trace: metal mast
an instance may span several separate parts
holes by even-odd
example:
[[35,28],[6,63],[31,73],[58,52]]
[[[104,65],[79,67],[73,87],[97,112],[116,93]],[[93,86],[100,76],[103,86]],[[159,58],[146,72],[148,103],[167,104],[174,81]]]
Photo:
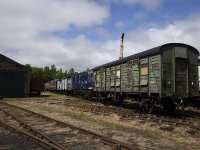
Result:
[[123,57],[124,43],[124,33],[122,33],[120,47],[120,55],[119,59],[122,59]]

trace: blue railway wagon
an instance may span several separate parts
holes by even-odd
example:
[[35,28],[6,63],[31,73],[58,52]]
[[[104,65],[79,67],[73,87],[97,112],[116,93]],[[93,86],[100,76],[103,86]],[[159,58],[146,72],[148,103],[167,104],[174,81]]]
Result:
[[86,71],[79,73],[75,75],[73,75],[71,80],[72,82],[71,81],[72,85],[72,90],[76,91],[77,90],[91,90],[93,89],[92,78],[92,72],[90,71]]
[[72,77],[68,77],[67,80],[66,87],[67,91],[71,91],[72,89]]

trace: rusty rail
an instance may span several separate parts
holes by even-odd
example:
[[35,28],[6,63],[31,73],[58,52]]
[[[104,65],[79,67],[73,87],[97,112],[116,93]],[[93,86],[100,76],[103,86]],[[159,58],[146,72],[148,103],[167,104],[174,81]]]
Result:
[[5,105],[6,105],[17,108],[32,114],[40,117],[46,119],[46,120],[55,122],[59,125],[65,127],[69,127],[69,128],[77,130],[85,133],[86,134],[87,134],[100,139],[102,143],[110,146],[114,148],[114,149],[125,150],[135,150],[139,149],[138,146],[135,146],[124,143],[117,140],[113,139],[110,138],[99,134],[95,132],[84,129],[85,128],[78,127],[74,125],[57,120],[43,115],[27,109],[14,105],[3,102],[0,102],[1,103]]
[[42,146],[49,149],[54,150],[64,150],[62,149],[61,148],[56,146],[56,145],[50,143],[35,136],[30,134],[30,133],[20,130],[17,128],[13,126],[6,124],[8,123],[2,123],[4,122],[0,121],[1,126],[3,126],[9,130],[23,136],[36,142]]
[[63,150],[66,149],[59,144],[59,143],[54,140],[53,140],[47,136],[33,128],[26,123],[20,119],[16,117],[8,112],[0,108],[0,112],[1,110],[5,115],[10,117],[19,123],[21,127],[22,127],[35,136],[36,136],[41,139],[46,141],[47,142],[55,145],[61,149]]
[[[185,122],[185,120],[178,118],[179,119],[172,117],[165,117],[161,115],[145,114],[141,113],[138,111],[127,109],[115,107],[99,106],[91,106],[93,107],[89,107],[89,111],[93,113],[96,113],[97,110],[98,114],[100,113],[111,113],[109,112],[115,113],[123,117],[130,119],[139,118],[145,120],[145,121],[148,120],[152,122],[159,123],[159,122],[169,124],[169,125],[184,126],[190,127],[192,129],[199,130],[200,132],[200,126],[195,125]],[[102,110],[101,107],[104,107]]]

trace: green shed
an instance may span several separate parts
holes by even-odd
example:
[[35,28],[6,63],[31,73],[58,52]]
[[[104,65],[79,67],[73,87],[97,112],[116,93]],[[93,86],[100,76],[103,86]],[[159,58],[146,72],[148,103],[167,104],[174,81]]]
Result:
[[29,96],[30,86],[30,78],[29,71],[22,65],[7,57],[1,54],[0,55],[0,96],[5,97],[24,97]]

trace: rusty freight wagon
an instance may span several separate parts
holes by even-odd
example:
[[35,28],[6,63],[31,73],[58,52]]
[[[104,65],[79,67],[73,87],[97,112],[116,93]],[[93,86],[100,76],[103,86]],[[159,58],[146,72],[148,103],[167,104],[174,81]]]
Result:
[[189,45],[184,44],[180,43],[170,43],[136,54],[132,55],[119,60],[108,63],[97,67],[93,69],[94,88],[94,92],[98,95],[103,99],[108,99],[115,96],[115,99],[122,100],[126,97],[131,97],[134,99],[139,101],[144,107],[146,111],[150,112],[155,105],[163,106],[166,111],[171,112],[175,109],[176,104],[185,100],[193,98],[198,95],[199,88],[198,81],[198,57],[199,53],[197,49]]
[[41,93],[42,92],[44,91],[44,87],[45,81],[43,79],[37,78],[32,78],[30,81],[30,95],[35,96],[35,95],[39,96]]

